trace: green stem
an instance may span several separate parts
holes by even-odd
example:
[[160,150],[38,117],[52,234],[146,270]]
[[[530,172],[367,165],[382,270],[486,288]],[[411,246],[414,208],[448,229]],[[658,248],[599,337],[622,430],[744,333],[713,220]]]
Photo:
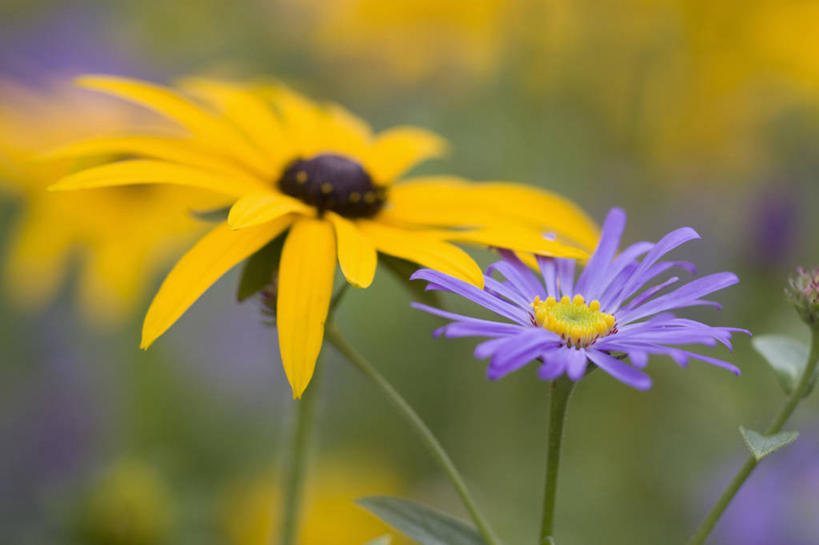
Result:
[[[796,387],[791,393],[785,404],[765,432],[765,435],[772,435],[780,432],[800,402],[809,390],[812,379],[819,363],[819,327],[812,331],[811,348],[805,368]],[[734,497],[759,463],[753,456],[749,456],[734,477],[687,545],[702,545]]]
[[289,443],[289,451],[286,456],[284,469],[283,494],[284,501],[282,507],[277,543],[281,545],[296,545],[301,515],[304,488],[309,461],[311,440],[318,396],[318,388],[322,365],[318,360],[315,372],[310,384],[300,400],[296,402],[296,410],[293,434]]
[[326,338],[356,367],[379,388],[389,401],[393,404],[422,440],[449,479],[474,523],[487,545],[501,545],[498,539],[476,505],[469,492],[466,484],[447,453],[432,432],[409,404],[377,370],[344,338],[334,323],[328,322],[326,329]]
[[564,425],[565,425],[568,403],[575,383],[566,376],[552,381],[551,385],[548,438],[546,468],[545,486],[541,532],[539,541],[540,545],[554,545],[554,521],[558,476]]

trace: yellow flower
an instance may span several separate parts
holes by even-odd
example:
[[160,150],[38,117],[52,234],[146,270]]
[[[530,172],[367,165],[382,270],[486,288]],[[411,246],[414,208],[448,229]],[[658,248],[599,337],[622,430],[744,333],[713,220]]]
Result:
[[173,504],[171,495],[158,471],[140,460],[123,459],[105,470],[96,480],[82,503],[77,524],[83,542],[95,545],[154,545],[166,542],[173,523]]
[[201,206],[216,204],[212,196],[196,190],[171,187],[102,189],[83,195],[55,195],[44,191],[48,184],[71,171],[74,161],[55,161],[47,163],[33,160],[43,149],[103,131],[122,130],[135,124],[133,107],[80,90],[69,84],[54,83],[42,89],[34,89],[9,81],[0,81],[0,191],[22,203],[19,218],[11,229],[10,248],[4,260],[4,283],[10,296],[29,306],[40,306],[54,296],[74,257],[80,260],[79,297],[89,318],[99,324],[107,324],[126,317],[141,299],[153,275],[198,234],[202,232],[202,225],[184,213],[195,202],[191,193],[200,193]]
[[[200,79],[184,82],[185,95],[143,82],[105,77],[86,77],[80,82],[85,86],[114,94],[154,109],[190,130],[190,136],[177,138],[151,136],[104,138],[81,142],[56,152],[60,157],[119,153],[138,157],[95,167],[65,177],[52,188],[62,190],[133,184],[170,183],[212,190],[235,199],[227,220],[211,231],[178,262],[163,284],[149,310],[143,328],[142,347],[146,347],[173,324],[198,297],[223,274],[289,229],[280,258],[276,307],[279,342],[284,369],[297,399],[310,382],[321,346],[337,261],[349,284],[365,289],[372,282],[379,252],[437,269],[482,287],[482,271],[466,253],[448,241],[492,245],[541,254],[584,257],[597,241],[597,227],[573,203],[550,193],[521,185],[500,183],[471,184],[455,177],[428,177],[399,181],[404,173],[419,162],[442,153],[445,143],[436,135],[412,127],[396,127],[374,135],[363,121],[334,104],[317,104],[282,86],[270,85],[251,87]],[[554,231],[557,241],[543,239],[540,233]]]
[[[365,464],[337,460],[332,462],[322,462],[311,477],[306,490],[304,512],[298,539],[299,545],[362,545],[391,531],[385,524],[354,503],[357,498],[374,495],[402,495],[405,491],[405,486],[399,475],[380,464]],[[226,545],[266,545],[272,542],[277,528],[281,501],[273,472],[266,472],[251,480],[235,484],[227,493],[222,512],[222,526],[226,539]],[[405,543],[393,533],[392,545]]]
[[493,71],[501,61],[514,26],[514,19],[524,2],[520,0],[394,0],[387,2],[379,0],[286,0],[281,18],[298,23],[304,20],[310,44],[322,58],[337,65],[341,62],[360,78],[378,74],[379,83],[393,79],[405,83],[442,76],[483,76]]

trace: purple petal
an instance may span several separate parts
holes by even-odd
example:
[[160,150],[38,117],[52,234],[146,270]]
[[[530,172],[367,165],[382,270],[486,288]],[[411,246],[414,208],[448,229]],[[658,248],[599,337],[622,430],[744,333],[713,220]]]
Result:
[[467,321],[454,322],[443,327],[443,332],[446,338],[455,338],[476,336],[477,337],[495,337],[515,335],[521,331],[524,327],[514,324],[504,323],[482,320],[471,320]]
[[628,310],[632,309],[646,301],[667,287],[679,281],[679,277],[672,277],[660,284],[652,287],[644,291],[629,302],[624,308],[624,310]]
[[688,241],[700,238],[696,231],[688,227],[684,227],[675,230],[669,233],[656,243],[641,262],[629,280],[627,280],[621,291],[621,296],[625,298],[635,291],[647,281],[644,277],[649,270],[661,257],[682,244]]
[[[590,293],[589,288],[596,287],[604,276],[606,268],[610,266],[618,247],[626,222],[626,214],[621,208],[612,208],[609,212],[603,225],[600,239],[596,248],[585,267],[577,282],[576,291],[583,294]],[[589,294],[588,299],[593,299],[593,295]]]
[[648,390],[651,386],[651,381],[650,377],[641,371],[613,357],[598,350],[592,349],[588,349],[586,352],[589,358],[599,367],[615,378],[628,385],[640,390]]
[[485,359],[492,356],[501,344],[505,342],[508,338],[496,338],[479,343],[476,347],[473,353],[476,359]]
[[693,303],[699,303],[698,298],[737,283],[738,279],[735,274],[726,272],[709,275],[695,280],[678,288],[670,293],[666,294],[635,308],[618,315],[618,319],[622,320],[622,323],[627,323],[662,311],[689,306]]
[[604,268],[604,272],[600,279],[596,285],[590,285],[586,291],[589,299],[598,299],[603,304],[603,295],[610,291],[615,291],[623,285],[615,281],[628,266],[632,265],[636,268],[636,259],[650,250],[655,244],[648,242],[638,242],[623,250],[610,265]]
[[485,275],[484,278],[485,283],[484,290],[494,295],[501,297],[518,306],[526,307],[532,303],[532,300],[528,300],[517,290],[512,287],[510,282],[501,282],[489,276]]
[[544,349],[550,345],[555,346],[560,342],[556,335],[541,328],[532,328],[517,335],[505,338],[503,342],[495,350],[487,370],[487,375],[490,380],[496,380],[522,367],[541,355]]
[[554,258],[547,257],[539,255],[535,255],[540,269],[547,295],[548,296],[558,297],[556,281],[556,270]]
[[562,294],[571,297],[574,295],[573,287],[575,267],[575,262],[573,259],[559,258],[555,259],[558,284],[559,288]]
[[564,373],[566,366],[566,362],[565,358],[555,357],[551,356],[562,348],[558,348],[550,351],[544,352],[541,357],[545,363],[538,368],[538,375],[541,380],[553,380],[560,376]]
[[526,325],[532,321],[528,310],[515,306],[468,283],[441,272],[430,269],[421,269],[413,274],[409,279],[413,280],[418,279],[429,281],[445,290],[466,298],[499,315],[521,324]]
[[532,270],[517,257],[514,252],[502,249],[498,251],[504,259],[492,264],[487,269],[487,274],[491,274],[491,272],[496,270],[512,283],[521,293],[527,299],[531,302],[537,296],[546,298],[544,286]]

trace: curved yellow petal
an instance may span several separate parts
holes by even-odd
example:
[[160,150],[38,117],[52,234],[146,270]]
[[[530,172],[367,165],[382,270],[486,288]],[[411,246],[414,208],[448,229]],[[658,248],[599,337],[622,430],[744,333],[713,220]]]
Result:
[[464,251],[450,243],[443,241],[432,233],[427,232],[406,230],[367,220],[360,220],[357,224],[361,230],[373,243],[377,249],[381,252],[426,266],[448,274],[463,280],[481,288],[483,287],[483,274],[476,262]]
[[249,176],[248,172],[243,170],[239,164],[218,156],[195,145],[193,141],[179,138],[152,136],[113,136],[88,139],[67,144],[44,154],[38,157],[43,160],[57,160],[109,155],[119,155],[123,154],[149,157],[196,167],[223,171],[240,176]]
[[385,220],[412,225],[470,227],[502,226],[507,225],[532,227],[544,232],[553,232],[561,238],[573,241],[586,250],[593,251],[599,237],[599,229],[584,211],[568,199],[542,189],[514,183],[497,182],[485,183],[471,183],[455,177],[432,177],[414,179],[391,188],[389,206],[382,213]]
[[412,127],[396,127],[384,131],[378,134],[364,156],[364,163],[376,183],[385,184],[392,182],[415,165],[425,160],[443,155],[447,149],[447,144],[445,140],[432,132]]
[[299,213],[303,215],[314,215],[314,209],[291,197],[277,192],[265,191],[251,193],[241,198],[231,207],[228,217],[228,223],[232,229],[239,229],[258,225],[275,219],[285,214],[292,213]]
[[81,77],[76,80],[77,85],[116,96],[151,109],[179,123],[190,130],[198,138],[216,150],[229,153],[236,158],[261,173],[269,173],[271,168],[270,163],[259,150],[253,148],[233,126],[217,119],[195,103],[165,87],[138,80],[118,77],[90,75]]
[[347,281],[358,288],[366,288],[372,283],[377,265],[377,253],[374,245],[357,227],[355,223],[332,212],[328,212],[326,216],[334,226],[337,240],[339,265]]
[[90,168],[64,177],[47,189],[54,191],[73,190],[115,186],[145,184],[173,184],[200,188],[232,196],[238,196],[251,192],[257,192],[265,189],[265,185],[257,179],[248,175],[241,175],[237,173],[227,174],[216,171],[210,171],[184,165],[154,160],[127,160]]
[[205,101],[221,112],[237,127],[250,138],[252,142],[271,158],[285,158],[292,155],[292,150],[282,129],[281,123],[271,106],[262,97],[248,89],[226,82],[200,78],[183,79],[182,86],[194,96]]
[[493,227],[470,230],[463,230],[441,231],[440,236],[446,240],[484,245],[553,257],[560,257],[584,260],[590,256],[587,252],[579,248],[544,238],[541,234],[534,230],[510,227]]
[[320,151],[340,154],[358,158],[363,156],[370,144],[372,133],[368,124],[341,106],[334,104],[329,104],[324,107],[320,126],[316,135]]
[[255,228],[238,231],[230,230],[226,223],[220,224],[207,234],[186,254],[178,262],[163,282],[148,311],[143,325],[141,347],[145,349],[174,323],[206,290],[230,269],[257,251],[286,229],[293,221],[292,216],[287,216]]
[[294,224],[289,232],[282,251],[278,281],[277,312],[277,322],[280,350],[285,373],[293,390],[294,398],[300,398],[312,377],[323,340],[325,323],[331,298],[336,258],[336,245],[332,225],[327,221],[316,219],[301,219]]

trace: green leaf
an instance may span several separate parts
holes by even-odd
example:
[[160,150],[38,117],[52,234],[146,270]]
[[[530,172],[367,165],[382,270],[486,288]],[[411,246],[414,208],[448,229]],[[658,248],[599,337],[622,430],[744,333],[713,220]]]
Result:
[[357,500],[357,503],[376,515],[389,525],[400,531],[421,545],[486,545],[479,533],[472,527],[465,523],[425,506],[411,501],[390,497],[369,497]]
[[241,302],[257,293],[273,281],[273,275],[278,266],[285,237],[283,233],[252,255],[247,261],[242,272],[237,294],[237,300]]
[[230,208],[229,206],[227,207],[221,207],[212,209],[200,210],[191,210],[191,214],[196,218],[203,221],[216,223],[224,221],[227,219]]
[[[755,349],[769,364],[773,369],[782,388],[788,394],[792,393],[800,379],[807,363],[809,350],[805,344],[789,337],[778,335],[763,335],[752,338],[752,345]],[[805,395],[809,394],[813,387],[816,380],[815,374]]]
[[742,435],[745,442],[755,459],[759,461],[768,455],[796,440],[798,436],[798,432],[782,432],[772,435],[766,436],[752,430],[740,426],[739,430]]
[[418,301],[431,306],[441,307],[441,303],[439,292],[435,291],[425,291],[425,287],[426,283],[418,281],[409,281],[410,276],[421,267],[416,264],[406,260],[383,254],[379,254],[379,262],[385,264],[387,268],[401,283],[408,291],[411,297]]
[[364,545],[389,545],[391,541],[391,539],[389,535],[385,535],[368,542]]

